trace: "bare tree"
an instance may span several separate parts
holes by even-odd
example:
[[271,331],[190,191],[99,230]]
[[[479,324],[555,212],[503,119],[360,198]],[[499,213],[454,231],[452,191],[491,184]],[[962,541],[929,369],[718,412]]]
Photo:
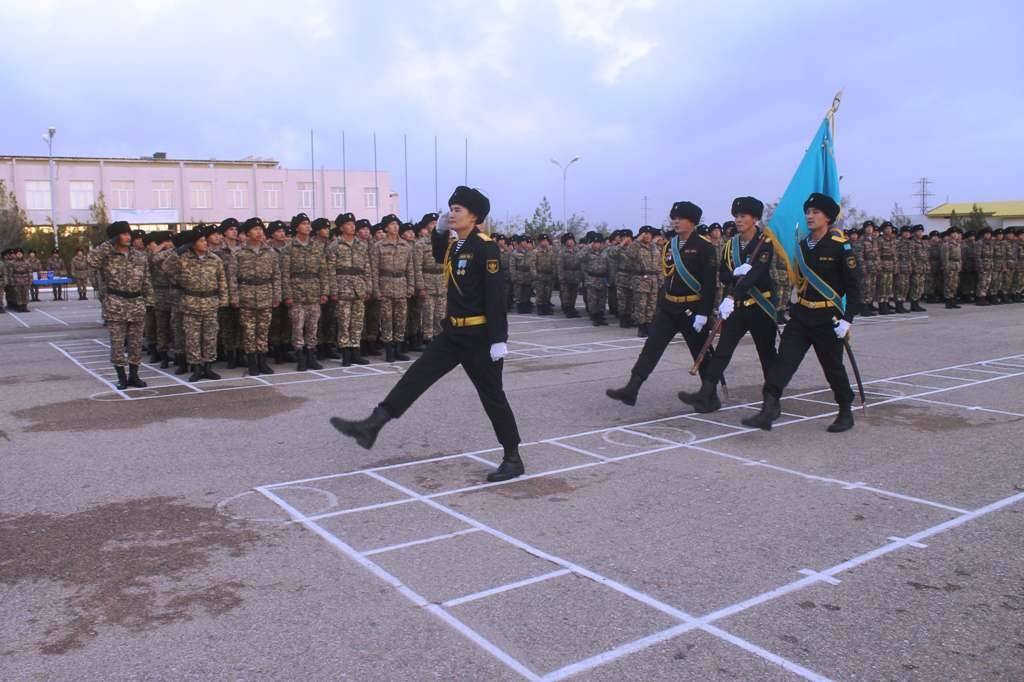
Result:
[[24,229],[27,223],[27,217],[25,213],[20,207],[13,191],[9,191],[4,182],[0,179],[0,250],[20,244],[24,237]]

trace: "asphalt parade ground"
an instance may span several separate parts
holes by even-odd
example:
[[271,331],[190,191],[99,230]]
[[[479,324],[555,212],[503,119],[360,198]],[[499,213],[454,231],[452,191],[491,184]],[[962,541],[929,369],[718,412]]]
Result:
[[753,346],[745,339],[727,373],[729,392],[720,413],[694,416],[675,394],[696,387],[684,345],[673,344],[632,408],[605,398],[605,388],[624,384],[642,343],[633,330],[591,326],[588,320],[513,314],[505,386],[520,426],[527,477],[501,484],[483,482],[502,455],[470,382],[458,368],[383,431],[373,451],[364,451],[329,427],[329,416],[363,417],[386,394],[408,362],[347,368],[328,360],[321,371],[244,377],[241,368],[193,385],[152,365],[143,367],[148,388],[116,391],[96,302],[42,302],[0,319],[0,680],[252,679],[363,680],[741,680],[1024,679],[1024,304],[857,319],[852,336],[869,399],[851,433],[827,434],[836,407],[811,354],[783,399],[783,415],[771,433],[746,429],[739,421],[759,407],[761,377]]

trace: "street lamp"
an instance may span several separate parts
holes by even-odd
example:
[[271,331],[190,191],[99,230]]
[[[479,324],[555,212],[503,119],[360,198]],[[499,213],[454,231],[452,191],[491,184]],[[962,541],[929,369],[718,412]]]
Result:
[[56,132],[56,128],[52,126],[42,135],[42,139],[48,144],[48,155],[49,159],[48,164],[49,175],[50,205],[51,218],[54,234],[54,246],[55,250],[59,250],[59,233],[58,222],[56,217],[55,202],[54,173],[54,166],[52,150],[53,139]]
[[566,193],[567,173],[570,166],[581,159],[579,156],[574,156],[569,162],[564,165],[557,160],[551,159],[551,163],[559,167],[562,171],[563,176],[562,191],[563,225],[563,229],[567,229],[566,204]]

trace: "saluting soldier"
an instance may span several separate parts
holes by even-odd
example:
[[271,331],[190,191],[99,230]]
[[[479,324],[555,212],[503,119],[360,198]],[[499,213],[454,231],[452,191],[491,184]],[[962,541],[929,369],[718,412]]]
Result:
[[330,289],[326,256],[322,245],[315,241],[311,235],[312,229],[310,220],[305,213],[299,213],[291,221],[295,236],[281,254],[282,295],[289,314],[292,346],[296,355],[297,371],[315,370],[322,369],[315,355],[318,325],[321,311],[320,306],[328,300]]
[[562,247],[556,257],[556,278],[559,283],[560,300],[563,313],[567,318],[578,318],[579,314],[576,309],[576,302],[582,280],[582,273],[579,260],[580,254],[576,246],[575,237],[570,231],[561,236]]
[[[422,301],[422,316],[421,327],[425,342],[428,346],[437,335],[441,333],[441,324],[444,317],[446,305],[446,285],[443,269],[433,256],[431,236],[439,218],[438,213],[427,213],[420,221],[421,226],[429,229],[426,235],[415,242],[413,255],[415,288]],[[508,286],[509,291],[514,287]]]
[[269,350],[268,341],[273,310],[280,307],[283,295],[279,255],[273,248],[266,244],[265,226],[260,218],[254,217],[245,221],[241,231],[246,237],[244,245],[235,252],[235,263],[238,292],[239,316],[243,349],[246,355],[248,374],[252,376],[259,374],[273,374],[274,370],[269,366],[266,356]]
[[[489,482],[505,481],[523,475],[524,467],[518,448],[520,440],[515,418],[502,387],[503,359],[507,353],[508,326],[504,288],[505,279],[501,272],[500,255],[496,244],[477,227],[489,215],[490,201],[476,189],[459,186],[448,201],[450,213],[442,217],[431,236],[435,260],[444,264],[447,287],[447,319],[442,333],[408,369],[387,396],[366,420],[352,421],[332,417],[331,424],[342,433],[354,438],[360,446],[368,449],[372,447],[382,427],[392,419],[399,418],[427,389],[460,363],[476,389],[504,452],[501,466],[486,477]],[[449,229],[457,234],[455,242],[449,239]]]
[[241,345],[239,337],[240,333],[239,306],[236,264],[236,249],[227,244],[225,233],[230,230],[236,233],[239,223],[236,218],[227,218],[208,232],[207,239],[210,252],[223,261],[228,294],[228,304],[218,309],[218,322],[219,346],[227,363],[227,369],[235,369],[240,363],[238,352]]
[[131,247],[132,237],[129,224],[124,221],[117,221],[108,225],[106,232],[108,240],[91,251],[88,257],[89,266],[101,274],[106,286],[106,294],[103,302],[104,314],[110,337],[111,360],[118,378],[117,389],[123,390],[129,387],[146,388],[138,373],[142,358],[142,338],[146,305],[153,303],[153,293],[148,272],[148,260],[145,254]]
[[153,247],[149,254],[149,275],[154,296],[153,309],[154,313],[156,360],[162,369],[169,368],[171,357],[171,345],[173,338],[172,309],[172,283],[163,270],[163,262],[174,253],[171,233],[167,231],[158,231],[150,234]]
[[402,223],[399,232],[399,238],[410,247],[410,257],[413,262],[414,275],[411,284],[412,293],[407,299],[406,320],[403,338],[398,343],[398,351],[402,353],[409,351],[422,352],[422,326],[423,300],[416,290],[415,274],[416,228],[412,223]]
[[415,275],[411,244],[399,238],[400,219],[395,215],[391,214],[384,217],[381,222],[385,231],[385,238],[377,242],[371,250],[371,273],[374,296],[380,303],[381,340],[384,344],[386,362],[410,360],[399,348],[399,342],[403,340],[406,329],[407,307],[408,298],[414,293]]
[[[317,359],[340,359],[341,355],[336,348],[338,333],[337,325],[336,296],[331,292],[328,296],[328,301],[320,306],[321,312],[318,324],[316,355]],[[312,238],[323,248],[328,270],[328,278],[329,284],[333,278],[333,267],[330,261],[337,233],[337,228],[332,228],[331,221],[327,218],[318,218],[312,222]]]
[[553,315],[553,308],[551,302],[552,290],[555,278],[556,262],[557,255],[551,245],[550,236],[546,234],[540,234],[537,240],[537,246],[530,253],[529,262],[530,274],[537,302],[537,314],[542,316]]
[[342,366],[370,364],[359,352],[363,331],[365,304],[372,292],[369,249],[368,241],[357,237],[356,218],[351,212],[337,215],[336,221],[339,237],[332,245],[328,260],[331,277],[331,294],[336,300],[335,308],[336,312],[337,344],[341,351]]
[[[295,359],[290,350],[291,326],[288,306],[281,305],[272,309],[272,314],[269,332],[268,351],[273,354],[276,364],[282,364]],[[280,266],[281,255],[290,243],[286,224],[280,220],[273,220],[268,225],[266,231],[268,237],[267,244],[278,256]]]
[[654,316],[662,264],[659,258],[659,250],[653,242],[655,236],[658,232],[657,228],[647,225],[640,228],[638,239],[630,245],[625,254],[625,259],[632,274],[631,286],[633,299],[631,318],[638,328],[637,337],[647,337]]
[[[667,347],[677,333],[681,332],[694,360],[698,356],[710,330],[707,325],[712,309],[717,279],[714,247],[708,239],[695,232],[703,210],[692,202],[683,201],[674,203],[669,216],[677,234],[662,249],[659,263],[665,283],[656,289],[660,298],[650,332],[639,356],[632,369],[628,383],[622,388],[606,390],[606,395],[627,405],[635,405],[640,387],[654,370]],[[702,381],[707,373],[707,364],[699,368]]]
[[942,264],[944,276],[944,288],[945,308],[950,309],[956,309],[961,307],[957,302],[957,294],[959,287],[960,274],[962,263],[962,254],[960,246],[960,238],[963,231],[958,227],[954,226],[945,231],[950,239],[943,244],[942,257]]
[[724,246],[718,277],[725,287],[724,296],[717,312],[723,321],[720,336],[713,355],[706,363],[708,368],[702,375],[701,389],[696,393],[680,392],[678,397],[700,413],[711,413],[722,407],[716,389],[739,343],[748,332],[753,340],[762,369],[763,379],[767,381],[769,368],[776,362],[777,311],[772,301],[774,246],[770,238],[757,225],[763,216],[764,203],[753,197],[737,197],[732,203],[732,214],[735,219],[737,232]]
[[813,347],[839,408],[837,417],[826,431],[833,433],[847,431],[854,426],[852,407],[854,396],[843,362],[843,341],[849,333],[859,302],[857,264],[847,239],[832,228],[841,208],[830,196],[813,192],[803,206],[810,233],[798,245],[797,260],[800,282],[790,313],[790,321],[784,329],[778,351],[778,360],[769,370],[763,389],[763,401],[760,413],[742,420],[743,425],[768,430],[781,414],[780,401],[784,390],[799,367],[809,348]]
[[88,286],[89,269],[86,254],[82,248],[77,248],[71,263],[71,274],[75,281],[78,294],[78,300],[88,300],[87,294]]
[[876,293],[878,297],[878,303],[879,313],[883,315],[891,314],[895,312],[892,306],[894,295],[893,289],[896,266],[896,249],[894,227],[890,221],[884,221],[881,227],[882,235],[878,242],[879,265],[876,283]]
[[588,245],[581,256],[580,263],[584,278],[585,294],[587,301],[587,309],[594,326],[607,326],[605,315],[606,297],[608,292],[609,262],[604,236],[600,232],[592,231],[586,235],[586,241]]

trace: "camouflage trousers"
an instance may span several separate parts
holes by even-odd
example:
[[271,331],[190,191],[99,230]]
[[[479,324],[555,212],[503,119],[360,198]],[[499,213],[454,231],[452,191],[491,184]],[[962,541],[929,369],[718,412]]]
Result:
[[85,298],[87,294],[87,284],[84,279],[76,279],[76,286],[78,294],[81,298]]
[[602,283],[595,285],[586,287],[585,294],[588,312],[592,315],[603,315],[605,311],[607,288]]
[[937,296],[942,296],[944,283],[944,278],[942,268],[929,270],[931,271],[930,285],[928,291]]
[[969,270],[971,271],[962,270],[960,276],[960,282],[959,289],[961,296],[974,296],[977,289],[977,281],[978,279],[976,270]]
[[368,341],[376,339],[380,334],[380,301],[375,299],[365,303],[364,310],[364,323],[363,338]]
[[425,338],[430,339],[441,333],[441,324],[446,312],[447,303],[445,294],[436,294],[428,293],[423,301],[422,314],[422,329]]
[[128,365],[140,365],[142,358],[142,341],[144,322],[143,318],[132,321],[108,321],[107,325],[110,338],[110,357],[112,364],[118,367],[124,367]]
[[976,295],[979,297],[985,297],[991,294],[993,289],[992,282],[992,272],[991,268],[982,266],[982,268],[978,273],[978,280],[976,290]]
[[13,295],[12,299],[15,304],[22,306],[26,305],[29,301],[29,286],[25,285],[14,285],[11,287]]
[[1012,284],[1012,272],[1008,269],[1005,268],[999,271],[998,291],[1005,294],[1009,292]]
[[933,274],[930,268],[922,273],[923,282],[922,296],[934,290],[934,285]]
[[336,301],[335,308],[335,325],[338,331],[336,339],[337,345],[342,348],[355,348],[359,347],[364,325],[365,307],[363,300],[349,299]]
[[319,303],[306,304],[294,303],[287,308],[291,327],[291,342],[294,349],[308,348],[313,349],[317,344],[318,325],[321,312]]
[[890,302],[893,298],[893,280],[894,276],[892,271],[882,269],[878,271],[876,278],[876,293],[877,297],[880,302]]
[[618,316],[622,319],[631,319],[633,312],[633,307],[634,293],[626,284],[618,284],[616,287]]
[[175,353],[185,354],[185,339],[183,322],[184,316],[179,305],[174,305],[172,309],[171,317],[173,330],[173,349]]
[[947,266],[945,271],[944,286],[944,295],[947,301],[954,301],[958,291],[960,276],[960,270]]
[[1018,265],[1014,277],[1012,291],[1017,294],[1024,292],[1024,265]]
[[633,290],[633,305],[632,320],[638,324],[650,324],[653,319],[657,300],[657,292],[643,292]]
[[893,294],[896,301],[901,302],[906,301],[909,292],[911,273],[908,271],[896,273],[893,280]]
[[192,365],[215,362],[217,356],[218,320],[216,312],[204,313],[186,313],[183,316],[184,341],[186,360],[188,364]]
[[239,308],[224,307],[218,309],[218,320],[220,345],[223,350],[227,352],[235,351],[241,348]]
[[147,306],[145,311],[143,338],[144,345],[148,346],[155,343],[156,331],[156,321],[155,308],[152,306]]
[[272,314],[270,326],[268,331],[269,343],[275,346],[289,343],[291,336],[290,331],[289,310],[287,306],[282,304],[272,309]]
[[560,292],[561,306],[564,311],[575,309],[580,285],[576,282],[567,283],[563,282],[560,287]]
[[318,345],[325,345],[332,346],[336,344],[339,335],[337,310],[338,306],[338,302],[329,300],[327,303],[321,305],[321,312],[318,336]]
[[550,306],[553,286],[553,280],[539,279],[534,281],[533,285],[536,296],[536,304],[539,306]]
[[385,298],[380,298],[380,326],[381,342],[388,343],[400,341],[403,337],[406,329],[407,301],[406,297],[396,298]]
[[910,277],[910,282],[908,296],[909,296],[908,300],[912,302],[918,301],[922,299],[926,289],[925,285],[926,277],[924,272],[915,271]]
[[155,320],[155,341],[158,351],[165,352],[169,351],[173,335],[170,309],[163,309],[157,308],[154,310]]
[[405,330],[406,338],[411,339],[423,329],[422,325],[423,299],[417,295],[407,298],[407,318]]
[[268,340],[273,308],[243,308],[238,311],[241,330],[242,347],[245,353],[268,353]]
[[532,284],[529,282],[520,282],[515,284],[516,294],[517,310],[521,313],[529,312],[532,306],[531,298],[532,294]]
[[[876,303],[876,293],[877,275],[874,269],[863,269],[863,279],[861,283],[862,289],[862,300],[865,306]],[[780,296],[779,304],[788,304],[788,296],[784,297]]]

